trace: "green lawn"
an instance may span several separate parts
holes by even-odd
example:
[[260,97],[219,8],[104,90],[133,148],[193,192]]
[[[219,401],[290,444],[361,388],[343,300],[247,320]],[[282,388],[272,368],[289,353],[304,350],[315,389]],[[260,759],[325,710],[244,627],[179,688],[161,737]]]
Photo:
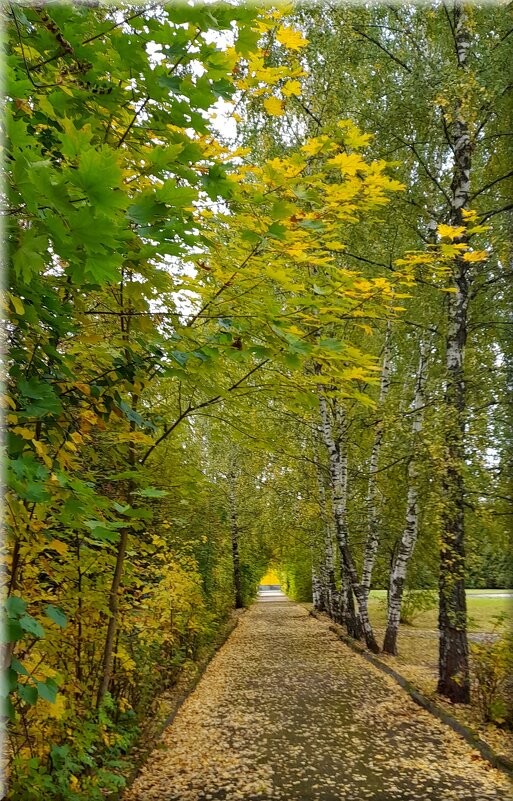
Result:
[[[469,631],[491,631],[495,624],[494,618],[501,615],[505,615],[509,621],[513,622],[513,598],[501,598],[475,597],[480,595],[485,596],[489,594],[499,594],[513,591],[503,590],[476,590],[468,589],[467,594],[467,605],[469,620]],[[369,599],[369,612],[373,625],[379,627],[386,625],[386,590],[372,590]],[[423,629],[435,629],[437,625],[437,606],[417,614],[414,619],[412,628]]]

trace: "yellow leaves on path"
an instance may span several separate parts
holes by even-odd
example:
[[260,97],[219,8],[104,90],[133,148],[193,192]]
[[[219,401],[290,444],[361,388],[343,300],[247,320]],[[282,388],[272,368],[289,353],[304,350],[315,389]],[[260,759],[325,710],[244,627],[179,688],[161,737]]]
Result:
[[199,801],[203,799],[272,799],[276,801],[299,801],[306,798],[352,801],[389,799],[464,799],[468,801],[506,801],[511,797],[508,779],[475,758],[475,752],[461,738],[425,710],[419,708],[397,684],[343,645],[325,622],[311,618],[306,609],[283,598],[258,602],[248,610],[225,645],[218,651],[192,695],[185,702],[131,788],[125,793],[125,801]]

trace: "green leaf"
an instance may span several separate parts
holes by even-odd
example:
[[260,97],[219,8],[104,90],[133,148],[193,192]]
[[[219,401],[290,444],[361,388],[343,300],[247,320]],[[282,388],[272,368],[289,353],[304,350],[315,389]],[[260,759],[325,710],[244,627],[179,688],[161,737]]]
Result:
[[101,210],[106,212],[123,204],[125,195],[122,191],[116,191],[120,184],[122,175],[116,161],[116,153],[108,148],[88,149],[81,154],[78,169],[69,171],[69,180],[83,191],[96,210]]
[[144,489],[135,491],[133,494],[140,496],[152,498],[158,498],[166,496],[169,494],[167,491],[157,489],[152,487],[149,487]]
[[156,191],[155,195],[158,201],[165,203],[170,206],[181,208],[192,205],[192,201],[197,200],[197,191],[190,187],[182,186],[178,186],[174,179],[168,179],[163,186]]
[[23,615],[19,621],[20,625],[24,631],[32,635],[37,638],[42,638],[46,635],[44,629],[41,625],[36,619],[29,615]]
[[27,606],[27,602],[18,596],[11,595],[6,599],[5,603],[5,607],[9,617],[14,618],[18,617],[24,614]]
[[60,608],[51,604],[46,607],[46,615],[61,628],[65,628],[67,624],[67,619],[65,614]]
[[168,212],[164,203],[157,201],[155,195],[142,195],[138,201],[134,204],[130,205],[127,211],[127,217],[138,225],[147,225],[166,216]]
[[16,642],[23,638],[23,631],[20,624],[17,620],[7,619],[5,622],[4,632],[5,642],[10,643]]
[[38,698],[38,691],[37,687],[32,685],[26,684],[18,684],[18,694],[21,699],[26,703],[30,705],[34,705]]
[[55,703],[58,688],[54,681],[50,678],[45,681],[47,682],[36,681],[36,685],[39,696],[44,700],[48,701],[51,703]]

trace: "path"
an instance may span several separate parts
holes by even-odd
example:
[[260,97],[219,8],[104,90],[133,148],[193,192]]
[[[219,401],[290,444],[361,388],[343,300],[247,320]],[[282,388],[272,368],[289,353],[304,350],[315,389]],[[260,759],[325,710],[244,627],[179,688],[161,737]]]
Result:
[[391,680],[340,642],[324,622],[314,619],[301,607],[280,596],[258,601],[240,620],[239,625],[209,666],[195,692],[187,700],[125,799],[129,801],[265,801],[273,798],[282,801],[421,801],[444,801],[450,799],[505,801],[512,798],[511,784],[453,732],[420,708]]

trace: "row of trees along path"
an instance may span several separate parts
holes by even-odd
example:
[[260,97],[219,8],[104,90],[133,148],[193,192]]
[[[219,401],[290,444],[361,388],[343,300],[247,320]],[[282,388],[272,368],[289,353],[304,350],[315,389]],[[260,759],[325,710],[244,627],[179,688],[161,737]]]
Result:
[[[248,604],[266,564],[281,564],[295,601],[310,599],[373,649],[396,653],[404,590],[440,587],[439,692],[448,701],[468,703],[471,685],[464,584],[470,580],[503,586],[513,559],[510,537],[512,460],[510,295],[511,263],[511,74],[512,27],[505,8],[455,3],[424,6],[318,5],[260,9],[251,3],[115,5],[79,0],[73,3],[12,3],[3,10],[9,47],[6,63],[5,234],[10,265],[5,303],[8,376],[4,401],[7,457],[4,570],[8,640],[2,659],[7,672],[11,796],[32,801],[100,801],[122,781],[124,760],[160,698],[213,643],[233,607]],[[301,770],[303,745],[319,772],[342,786],[373,785],[381,761],[384,777],[414,756],[380,730],[389,686],[292,605],[254,607],[201,686],[213,694],[197,737],[188,771],[213,769],[216,741],[229,776],[238,772],[252,747],[262,760],[251,768],[266,781],[265,758],[277,776]],[[417,771],[428,795],[429,740],[419,713],[396,723],[403,698],[390,690],[393,726],[414,727],[422,759]],[[370,588],[390,588],[386,637],[378,643],[368,608]],[[451,792],[470,764],[462,752],[460,769],[452,762]],[[281,718],[294,732],[273,748]],[[252,693],[269,693],[264,706],[245,706]],[[272,716],[267,753],[258,726]],[[383,753],[370,775],[362,753]],[[202,725],[212,734],[208,760]],[[288,689],[279,712],[277,687]],[[168,752],[169,771],[181,752]]]

